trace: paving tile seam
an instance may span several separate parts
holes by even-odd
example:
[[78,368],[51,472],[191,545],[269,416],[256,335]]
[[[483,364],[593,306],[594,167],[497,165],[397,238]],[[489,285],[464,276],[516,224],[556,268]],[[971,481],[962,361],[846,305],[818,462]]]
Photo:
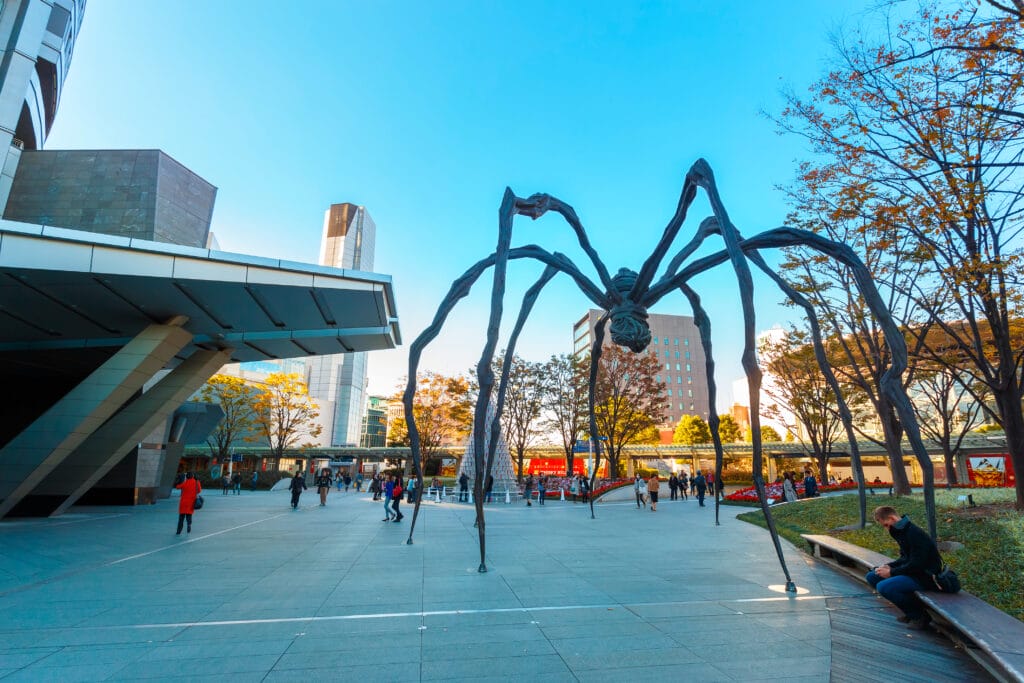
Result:
[[[602,610],[623,609],[639,616],[632,608],[657,607],[678,607],[708,605],[726,606],[732,603],[776,602],[785,601],[802,602],[826,600],[835,596],[816,596],[809,595],[796,597],[772,597],[730,600],[713,599],[697,601],[636,603],[600,603],[590,604],[506,607],[498,608],[463,609],[373,613],[264,618],[260,619],[239,619],[131,624],[115,624],[96,626],[71,626],[66,628],[82,631],[130,630],[149,629],[177,629],[286,623],[310,623],[340,621],[353,621],[395,618],[416,618],[422,620],[429,617],[483,614],[554,612],[581,610]],[[23,632],[27,630],[49,631],[54,629],[22,629],[14,631],[0,629],[0,637],[9,632]],[[756,614],[735,610],[733,616]]]

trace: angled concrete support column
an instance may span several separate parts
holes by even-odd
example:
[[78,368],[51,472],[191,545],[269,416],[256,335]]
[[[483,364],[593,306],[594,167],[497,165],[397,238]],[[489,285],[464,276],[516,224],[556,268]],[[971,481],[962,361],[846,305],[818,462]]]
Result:
[[64,498],[53,511],[52,516],[62,514],[111,470],[130,450],[151,433],[230,359],[231,349],[223,350],[199,350],[147,391],[133,400],[86,439],[64,460],[60,467],[42,482],[29,496],[53,500]]
[[5,516],[61,464],[68,455],[126,403],[191,340],[192,335],[178,324],[150,325],[5,446],[0,452],[0,517]]

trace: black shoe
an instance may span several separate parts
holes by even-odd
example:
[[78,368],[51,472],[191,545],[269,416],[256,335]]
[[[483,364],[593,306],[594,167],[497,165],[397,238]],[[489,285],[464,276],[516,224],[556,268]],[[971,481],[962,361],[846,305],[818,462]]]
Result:
[[397,518],[391,521],[394,523],[399,523],[401,520],[401,518]]
[[190,534],[191,532],[191,528],[189,527],[186,532]]
[[176,533],[176,535],[181,535],[181,530],[178,530]]
[[927,630],[931,622],[931,618],[927,615],[921,617],[916,619],[912,619],[907,623],[907,627],[912,630]]

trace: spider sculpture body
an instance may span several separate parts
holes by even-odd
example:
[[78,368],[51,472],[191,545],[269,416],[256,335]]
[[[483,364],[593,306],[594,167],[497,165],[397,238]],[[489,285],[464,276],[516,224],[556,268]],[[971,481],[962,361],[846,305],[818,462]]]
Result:
[[[728,262],[738,279],[743,314],[744,346],[742,361],[748,382],[753,459],[754,482],[788,589],[795,592],[765,493],[759,415],[761,374],[755,353],[755,322],[751,264],[766,274],[807,315],[817,362],[835,394],[850,445],[852,466],[859,485],[861,525],[866,518],[863,476],[850,412],[825,356],[818,320],[810,303],[767,265],[759,253],[763,249],[806,246],[843,263],[853,275],[867,304],[882,329],[892,357],[891,365],[881,382],[883,391],[892,398],[924,477],[930,532],[935,537],[932,464],[925,450],[910,402],[899,380],[908,363],[905,342],[864,264],[849,247],[804,230],[780,227],[744,239],[730,221],[706,161],[698,160],[687,173],[678,206],[652,253],[637,272],[623,267],[612,277],[590,243],[585,230],[571,206],[547,194],[536,194],[524,199],[507,189],[499,212],[498,244],[493,254],[475,264],[453,283],[429,327],[410,345],[408,383],[403,398],[414,466],[422,489],[420,442],[413,411],[418,366],[424,347],[438,335],[449,313],[487,269],[493,269],[492,298],[485,344],[477,368],[479,396],[474,413],[475,500],[480,556],[479,572],[486,571],[486,547],[483,482],[492,470],[510,364],[505,364],[495,392],[492,367],[503,310],[506,274],[509,261],[523,259],[537,260],[546,266],[539,279],[527,290],[506,347],[506,357],[513,358],[518,337],[541,291],[556,274],[568,275],[586,296],[605,313],[595,326],[589,378],[589,430],[596,458],[591,479],[592,490],[600,464],[601,448],[594,411],[596,382],[606,325],[614,343],[638,353],[646,349],[652,338],[647,321],[647,309],[669,294],[678,291],[687,297],[705,353],[710,406],[716,405],[710,318],[689,282],[694,276]],[[551,211],[563,216],[598,275],[600,284],[591,281],[567,256],[547,251],[536,245],[511,247],[513,220],[517,214],[536,219]],[[676,238],[699,188],[705,190],[714,214],[702,222],[689,242],[676,253],[656,282],[654,276]],[[718,432],[718,419],[713,410],[709,420],[716,456],[716,480],[721,481],[723,451]],[[687,262],[709,237],[720,237],[724,248],[712,254]],[[492,400],[495,406],[488,444],[484,441],[487,406]],[[412,543],[422,490],[417,495],[408,543]],[[719,498],[716,494],[715,520],[717,526]]]

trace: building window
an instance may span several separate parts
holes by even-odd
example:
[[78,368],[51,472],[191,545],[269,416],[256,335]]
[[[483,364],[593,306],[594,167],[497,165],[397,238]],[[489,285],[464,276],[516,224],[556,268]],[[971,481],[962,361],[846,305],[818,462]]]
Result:
[[670,369],[670,366],[667,362],[665,365],[665,369],[668,370]]
[[677,346],[679,345],[679,339],[677,338],[675,338],[673,342],[674,345]]
[[687,395],[692,398],[693,394],[692,390],[687,390]]
[[681,376],[677,376],[676,379],[677,384],[681,384],[682,382]]
[[667,389],[667,395],[671,397],[673,394],[673,390],[671,389]]
[[688,363],[686,365],[686,370],[687,372],[691,372],[691,365],[692,364]]
[[689,346],[689,340],[688,338],[684,338],[684,344],[685,346]]
[[661,377],[660,375],[656,375],[655,380],[656,378],[656,382],[661,382]]
[[680,411],[684,410],[684,404],[680,403],[679,405],[678,403],[679,409]]
[[685,357],[688,361],[690,358],[690,353],[691,352],[687,351],[685,353]]
[[694,409],[694,405],[692,402],[689,407],[689,408],[692,412]]
[[676,366],[676,371],[679,371],[681,369],[680,364],[677,363]]
[[653,342],[656,346],[659,343],[659,339],[656,337],[653,340]]
[[680,353],[681,352],[677,351],[675,353],[675,358],[679,358],[680,357]]
[[668,338],[664,338],[664,345],[668,346],[667,345],[669,344],[669,340]]
[[687,378],[687,382],[688,384],[692,384],[693,383],[692,376],[688,376]]

